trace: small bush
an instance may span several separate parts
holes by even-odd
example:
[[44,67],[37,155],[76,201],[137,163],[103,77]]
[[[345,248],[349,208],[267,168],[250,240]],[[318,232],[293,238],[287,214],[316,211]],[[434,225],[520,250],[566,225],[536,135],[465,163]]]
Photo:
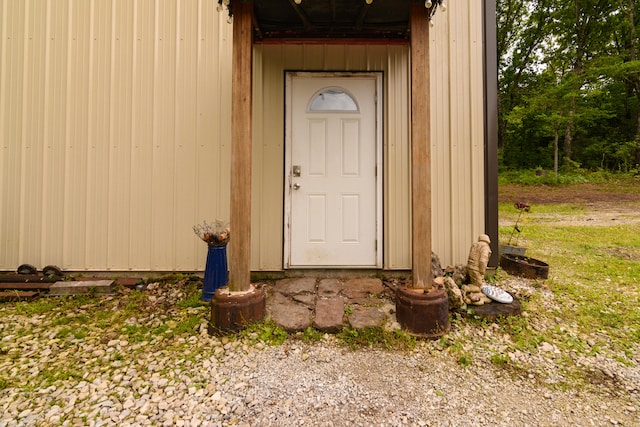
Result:
[[540,168],[525,170],[513,170],[501,171],[499,174],[499,185],[511,184],[530,185],[544,185],[561,186],[590,183],[593,184],[600,184],[616,182],[626,182],[630,180],[638,181],[633,173],[612,172],[600,169],[601,170],[591,171],[575,167],[565,168],[560,170],[557,177],[552,170],[544,170]]

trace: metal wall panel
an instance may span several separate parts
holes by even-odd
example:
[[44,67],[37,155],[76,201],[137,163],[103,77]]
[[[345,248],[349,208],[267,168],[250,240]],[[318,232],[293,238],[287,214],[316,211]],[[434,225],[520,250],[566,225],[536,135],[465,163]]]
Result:
[[[230,100],[231,28],[212,0],[63,0],[0,0],[0,270],[14,270],[20,263],[55,264],[68,270],[131,271],[203,270],[207,247],[192,234],[191,226],[205,219],[229,219]],[[254,100],[252,268],[258,271],[282,269],[283,226],[284,70],[384,71],[384,266],[388,269],[410,269],[409,72],[407,46],[314,44],[310,45],[257,45],[255,49]],[[468,248],[484,225],[482,90],[482,17],[480,1],[450,6],[447,12],[436,14],[431,39],[433,248],[445,264],[465,262]]]
[[[384,209],[384,269],[411,269],[410,191],[409,64],[409,49],[403,46],[315,45],[260,45],[256,47],[256,62],[260,64],[254,86],[256,95],[261,100],[255,104],[254,149],[254,174],[263,187],[254,196],[254,211],[269,218],[254,217],[254,221],[253,268],[260,270],[278,270],[282,268],[283,207],[284,70],[384,71]],[[483,104],[482,23],[481,2],[470,2],[452,7],[445,13],[438,13],[431,28],[432,136],[432,165],[433,249],[440,257],[443,265],[465,263],[469,247],[484,230]]]
[[253,171],[256,190],[253,194],[253,223],[252,268],[259,270],[281,270],[283,265],[283,238],[284,118],[284,70],[309,71],[384,71],[384,80],[385,117],[384,121],[385,141],[384,153],[385,169],[384,192],[388,199],[385,205],[385,232],[389,236],[385,239],[384,268],[410,269],[410,243],[408,146],[409,142],[408,70],[408,48],[403,46],[319,44],[307,45],[277,45],[268,44],[255,46],[256,69],[254,85],[254,162]]
[[217,12],[215,2],[203,0],[164,1],[152,0],[73,1],[2,0],[0,4],[2,41],[0,47],[0,169],[0,270],[15,269],[20,263],[55,264],[67,270],[188,270],[203,269],[207,248],[190,230],[198,221],[229,217],[230,72],[231,26],[226,23],[226,16]]
[[434,24],[431,28],[431,44],[432,160],[432,206],[433,250],[440,256],[443,266],[466,262],[470,246],[484,230],[484,188],[483,59],[483,41],[482,2],[464,2],[447,8],[446,13],[437,13],[434,18]]

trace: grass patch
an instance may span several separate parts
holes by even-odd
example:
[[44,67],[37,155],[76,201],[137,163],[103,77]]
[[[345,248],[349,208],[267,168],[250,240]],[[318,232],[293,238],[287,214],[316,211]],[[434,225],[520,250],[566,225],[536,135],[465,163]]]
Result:
[[307,327],[304,332],[300,335],[301,339],[305,342],[317,342],[321,341],[324,337],[324,333],[312,327]]
[[[563,356],[558,361],[567,377],[579,382],[587,378],[576,364],[575,358],[605,353],[627,365],[637,350],[640,320],[640,310],[632,309],[638,306],[640,293],[640,225],[637,221],[620,225],[586,225],[573,219],[580,215],[591,215],[584,205],[568,204],[533,205],[523,226],[519,244],[527,247],[527,256],[549,263],[551,276],[543,283],[552,293],[555,306],[552,311],[544,303],[539,293],[533,295],[523,311],[532,315],[504,319],[499,322],[502,330],[510,335],[514,348],[524,351],[532,351],[544,341],[554,345]],[[499,205],[499,214],[503,224],[516,221],[518,213],[510,203]],[[507,241],[513,229],[513,226],[500,226],[500,241]],[[633,182],[638,186],[636,178],[625,178]]]
[[401,330],[387,330],[381,327],[372,327],[360,329],[345,328],[336,335],[342,343],[352,349],[363,348],[379,348],[388,350],[392,349],[399,350],[411,350],[415,348],[417,341],[416,337]]
[[20,315],[29,316],[39,315],[51,312],[59,304],[57,300],[52,298],[41,298],[34,301],[28,302],[20,302],[16,303],[15,308],[16,313]]
[[190,315],[176,323],[172,328],[173,332],[176,334],[192,334],[196,332],[202,322],[201,316],[197,315]]
[[254,344],[258,342],[262,342],[274,346],[283,344],[288,338],[288,333],[273,322],[269,321],[265,321],[261,322],[257,322],[250,325],[245,329],[239,332],[240,337],[248,338],[251,343]]
[[186,296],[183,300],[179,301],[176,305],[176,307],[181,309],[190,308],[195,308],[209,306],[211,303],[203,301],[200,298],[202,294],[201,281],[197,280],[190,280],[185,283],[184,290]]
[[36,380],[40,388],[45,388],[55,384],[61,381],[72,380],[81,380],[83,376],[81,372],[72,368],[61,368],[57,367],[55,368],[46,368],[40,371],[38,375]]
[[629,190],[633,192],[640,191],[636,188],[640,183],[640,179],[634,175],[635,171],[628,173],[620,173],[601,170],[597,171],[591,171],[578,168],[575,169],[560,171],[557,176],[553,172],[540,169],[520,170],[510,170],[500,171],[498,181],[499,185],[511,184],[530,185],[540,185],[563,186],[578,184],[596,184],[606,191],[612,190],[616,192]]
[[465,348],[465,346],[461,340],[454,340],[450,338],[445,335],[438,340],[438,345],[447,352],[456,358],[457,363],[462,367],[465,368],[473,364],[473,357],[472,353]]

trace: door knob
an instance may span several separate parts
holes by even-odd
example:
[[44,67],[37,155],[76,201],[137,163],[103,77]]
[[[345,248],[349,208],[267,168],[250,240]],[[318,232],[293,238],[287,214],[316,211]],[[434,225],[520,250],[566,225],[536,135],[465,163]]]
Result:
[[293,187],[294,190],[298,190],[300,188],[300,184],[298,183],[294,183],[292,187]]

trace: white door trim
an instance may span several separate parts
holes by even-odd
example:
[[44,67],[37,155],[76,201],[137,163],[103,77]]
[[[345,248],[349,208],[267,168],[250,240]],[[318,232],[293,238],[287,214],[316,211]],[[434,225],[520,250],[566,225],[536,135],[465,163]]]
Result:
[[[283,265],[285,269],[291,268],[291,210],[292,174],[292,160],[291,156],[292,146],[292,115],[291,106],[293,101],[292,80],[296,78],[335,78],[374,79],[376,91],[375,122],[375,161],[377,174],[375,178],[376,196],[375,222],[376,226],[376,257],[375,265],[365,266],[352,266],[356,268],[382,268],[383,252],[383,182],[383,163],[382,158],[383,136],[383,113],[382,109],[383,103],[382,93],[383,72],[285,72],[285,142],[284,181],[284,238]],[[313,269],[318,266],[308,266]],[[294,266],[299,269],[302,266]]]

